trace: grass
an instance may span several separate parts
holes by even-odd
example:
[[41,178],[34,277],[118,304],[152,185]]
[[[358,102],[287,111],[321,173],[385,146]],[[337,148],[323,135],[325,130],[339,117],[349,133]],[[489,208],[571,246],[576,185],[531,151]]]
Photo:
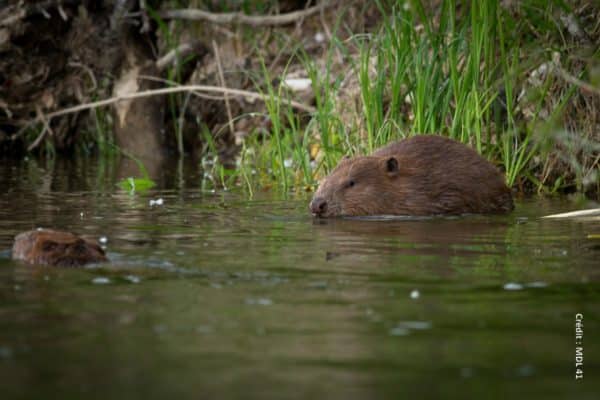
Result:
[[[252,157],[243,157],[242,173],[248,176],[247,169],[270,171],[271,179],[283,188],[311,186],[334,167],[343,154],[367,153],[391,141],[419,134],[438,134],[448,136],[471,146],[505,171],[507,185],[522,187],[526,185],[542,190],[555,191],[563,177],[550,181],[535,180],[535,166],[531,162],[534,157],[544,157],[538,133],[540,128],[562,119],[565,104],[571,101],[577,90],[572,86],[554,98],[558,106],[542,119],[539,112],[547,109],[551,85],[557,80],[549,74],[537,87],[527,88],[538,97],[517,103],[518,90],[523,90],[533,67],[550,58],[549,53],[535,49],[538,53],[536,60],[522,56],[522,47],[527,45],[521,35],[525,25],[534,21],[538,27],[554,34],[557,29],[556,24],[548,22],[550,6],[539,4],[527,8],[529,20],[518,21],[504,9],[497,0],[482,2],[475,0],[459,8],[454,0],[441,2],[439,14],[434,16],[417,1],[378,5],[381,13],[391,17],[382,19],[382,26],[374,35],[354,37],[343,49],[343,54],[352,54],[344,61],[351,65],[359,92],[360,109],[349,119],[342,115],[338,106],[344,96],[336,79],[331,58],[335,46],[340,46],[341,41],[334,40],[326,56],[325,69],[319,69],[315,60],[305,55],[300,58],[312,82],[317,110],[306,124],[298,124],[286,104],[277,100],[283,93],[268,84],[265,91],[268,113],[273,125],[270,139],[260,141],[249,139],[244,150],[252,149]],[[522,117],[524,106],[533,109],[529,120]],[[293,160],[294,174],[283,162],[287,159]],[[580,170],[575,157],[569,159],[574,170]],[[583,180],[584,172],[577,172],[579,182]],[[349,46],[358,50],[353,54]],[[585,189],[578,183],[578,190]]]

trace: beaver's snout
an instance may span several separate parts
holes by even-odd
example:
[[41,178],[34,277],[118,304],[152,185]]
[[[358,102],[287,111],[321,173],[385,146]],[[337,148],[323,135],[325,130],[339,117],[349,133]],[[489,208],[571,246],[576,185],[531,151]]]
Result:
[[324,198],[320,197],[316,197],[311,201],[310,205],[310,209],[313,214],[317,216],[322,216],[327,210],[327,202]]

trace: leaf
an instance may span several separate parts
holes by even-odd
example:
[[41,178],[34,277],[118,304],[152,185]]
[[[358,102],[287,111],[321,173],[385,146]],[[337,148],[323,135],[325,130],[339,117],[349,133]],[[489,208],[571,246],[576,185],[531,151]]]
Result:
[[156,183],[152,180],[148,178],[140,178],[128,177],[118,182],[118,186],[124,190],[129,192],[131,194],[138,192],[142,193],[156,186]]

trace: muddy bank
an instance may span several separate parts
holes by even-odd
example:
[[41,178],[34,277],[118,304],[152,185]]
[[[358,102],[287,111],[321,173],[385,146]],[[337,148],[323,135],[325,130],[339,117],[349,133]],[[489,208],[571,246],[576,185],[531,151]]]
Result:
[[[224,165],[234,168],[241,148],[251,138],[253,144],[267,143],[276,131],[261,94],[271,91],[292,104],[294,123],[306,130],[306,137],[299,142],[311,162],[318,162],[317,145],[323,137],[315,110],[324,111],[311,87],[305,59],[309,59],[318,78],[333,89],[330,111],[347,135],[363,140],[366,135],[366,108],[358,76],[361,47],[380,32],[381,22],[390,16],[388,9],[379,9],[373,2],[303,1],[296,0],[256,2],[109,0],[99,1],[47,1],[0,3],[0,157],[57,154],[63,156],[119,149],[143,162],[149,170],[161,171],[163,158],[173,155],[196,156],[216,152]],[[528,44],[515,54],[514,94],[502,92],[502,77],[498,77],[498,94],[494,104],[498,117],[485,133],[489,146],[499,148],[498,139],[509,124],[516,131],[509,134],[521,139],[534,131],[542,132],[527,143],[535,153],[515,187],[522,191],[534,191],[543,186],[547,192],[583,192],[596,197],[600,193],[599,154],[600,148],[600,91],[597,86],[600,7],[582,0],[563,7],[548,5],[545,11],[532,10],[523,1],[500,2],[506,21],[515,24],[513,42]],[[400,85],[405,101],[395,105],[401,109],[400,127],[410,128],[414,114],[410,100],[412,88]],[[433,27],[437,29],[444,2],[435,1],[422,3]],[[390,114],[390,88],[383,90],[383,115]],[[491,151],[487,156],[505,164],[499,151]],[[125,176],[135,170],[135,162],[125,160],[126,167]],[[290,125],[289,115],[283,115],[277,126]],[[466,7],[456,6],[456,19],[465,14]],[[372,74],[394,75],[385,69],[368,71]],[[417,32],[423,32],[424,21],[416,19]],[[513,105],[514,116],[505,113],[507,102]],[[321,170],[305,180],[313,181],[323,175]],[[168,91],[186,84],[194,89]],[[544,27],[548,20],[557,22]]]

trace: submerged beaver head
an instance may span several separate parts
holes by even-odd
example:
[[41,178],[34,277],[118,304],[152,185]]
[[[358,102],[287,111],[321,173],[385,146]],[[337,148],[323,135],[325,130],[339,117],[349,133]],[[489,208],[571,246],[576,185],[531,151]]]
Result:
[[380,157],[376,156],[361,156],[350,159],[346,158],[322,181],[311,202],[309,208],[313,215],[321,217],[365,215],[389,214],[389,202],[385,198],[391,193],[397,192],[400,187],[397,182],[400,173],[398,159],[393,156]]
[[12,251],[12,258],[21,260],[31,264],[39,264],[57,266],[81,266],[90,263],[107,261],[104,251],[96,241],[78,236],[68,232],[64,232],[47,229],[42,229],[24,232],[16,236]]

